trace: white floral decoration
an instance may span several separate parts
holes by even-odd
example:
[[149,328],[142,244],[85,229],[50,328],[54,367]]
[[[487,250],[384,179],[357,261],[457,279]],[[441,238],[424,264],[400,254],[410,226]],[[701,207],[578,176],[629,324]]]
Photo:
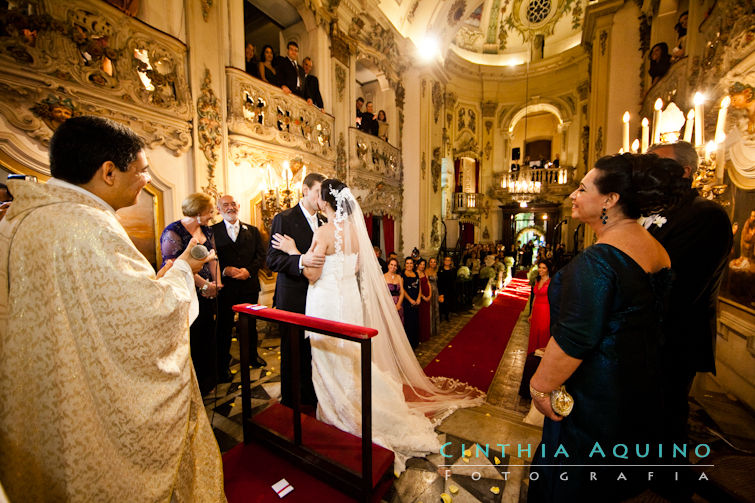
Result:
[[659,214],[655,214],[644,217],[640,217],[637,222],[646,229],[650,229],[650,227],[654,225],[659,228],[660,228],[667,222],[667,218]]

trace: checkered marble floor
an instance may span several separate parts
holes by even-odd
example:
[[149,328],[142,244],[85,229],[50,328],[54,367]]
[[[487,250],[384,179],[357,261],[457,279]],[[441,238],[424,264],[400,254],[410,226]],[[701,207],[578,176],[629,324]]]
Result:
[[[524,315],[519,321],[491,385],[488,403],[480,408],[459,410],[437,428],[442,443],[451,442],[444,452],[448,457],[437,454],[409,460],[405,471],[385,496],[385,503],[439,502],[441,494],[448,494],[456,502],[513,502],[526,501],[526,467],[516,466],[509,469],[492,465],[528,465],[528,459],[512,458],[492,449],[496,443],[511,443],[511,436],[532,439],[533,444],[539,440],[540,430],[520,422],[529,407],[529,402],[524,403],[518,396],[518,380],[521,376],[527,340],[528,324]],[[204,397],[205,406],[222,452],[226,452],[243,440],[238,352],[238,343],[234,337],[231,350],[233,357],[231,370],[234,377],[232,382],[220,384],[214,392]],[[275,325],[258,321],[259,337],[258,353],[269,363],[265,368],[251,370],[253,415],[280,399],[280,339]],[[449,322],[442,322],[437,336],[421,344],[415,352],[420,363],[423,367],[434,358],[469,321],[485,303],[479,298],[473,308],[452,314]],[[467,456],[460,450],[464,444]],[[500,432],[506,432],[507,438],[501,437]]]

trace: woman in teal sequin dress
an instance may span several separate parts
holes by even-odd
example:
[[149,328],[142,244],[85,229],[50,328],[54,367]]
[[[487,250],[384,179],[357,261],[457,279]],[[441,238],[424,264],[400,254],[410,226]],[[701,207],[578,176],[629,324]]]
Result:
[[[657,211],[675,202],[683,192],[682,167],[673,161],[652,155],[623,154],[601,158],[572,195],[572,216],[588,224],[596,233],[597,243],[586,249],[552,279],[549,290],[552,335],[541,364],[530,383],[535,406],[546,415],[541,445],[534,452],[528,498],[529,502],[620,501],[643,491],[648,483],[647,469],[614,466],[658,463],[657,447],[662,441],[659,419],[663,404],[659,383],[660,365],[661,321],[664,303],[672,277],[669,257],[665,250],[636,220],[641,215]],[[571,414],[562,418],[554,412],[547,394],[563,384],[575,401]],[[627,458],[614,456],[614,445],[625,444],[628,449]],[[646,444],[652,447],[644,458]],[[618,481],[621,472],[627,481]]]

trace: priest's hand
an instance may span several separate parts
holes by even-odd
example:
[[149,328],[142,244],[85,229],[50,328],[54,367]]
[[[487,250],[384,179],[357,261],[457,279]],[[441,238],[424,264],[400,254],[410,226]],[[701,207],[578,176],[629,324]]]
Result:
[[156,279],[159,279],[164,276],[167,272],[172,266],[174,261],[170,259],[165,261],[165,265],[158,271],[156,275]]

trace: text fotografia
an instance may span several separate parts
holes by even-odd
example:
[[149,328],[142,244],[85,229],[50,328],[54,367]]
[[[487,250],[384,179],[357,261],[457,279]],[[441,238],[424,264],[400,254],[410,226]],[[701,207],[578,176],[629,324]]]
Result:
[[[581,453],[569,453],[565,446],[557,445],[551,455],[552,448],[543,443],[535,447],[531,444],[493,444],[494,461],[493,468],[526,467],[530,464],[503,464],[497,457],[499,451],[501,457],[514,456],[521,458],[530,458],[538,451],[543,458],[551,459],[558,464],[532,466],[529,475],[530,481],[536,481],[541,476],[537,469],[549,466],[562,470],[558,475],[559,480],[567,482],[570,476],[591,481],[606,480],[626,481],[641,478],[650,481],[655,479],[657,470],[663,473],[658,476],[665,480],[681,481],[679,472],[674,470],[669,473],[668,468],[675,469],[689,465],[685,463],[689,454],[693,454],[702,460],[710,455],[710,447],[706,444],[691,446],[684,444],[617,444],[605,445],[595,442],[586,457]],[[472,458],[479,457],[490,458],[491,444],[476,444],[469,446],[460,443],[462,457],[469,467],[490,467],[490,464],[475,465]],[[458,453],[450,441],[441,446],[440,453],[444,458],[456,458],[454,452]],[[446,480],[453,474],[452,465],[439,465],[445,467],[444,476]],[[706,473],[702,471],[696,474],[697,480],[708,480]],[[476,471],[471,474],[472,480],[480,480],[482,473]],[[500,471],[504,480],[508,480],[509,471]],[[714,465],[696,464],[698,468],[711,467]]]
[[[612,459],[634,460],[638,458],[643,459],[670,459],[683,460],[693,453],[698,458],[703,459],[709,456],[711,451],[708,444],[699,444],[695,446],[690,446],[686,444],[653,444],[649,443],[641,444],[625,444],[621,443],[603,446],[599,442],[595,442],[588,454],[588,458],[594,461]],[[543,458],[549,455],[550,450],[546,444],[541,444],[533,448],[533,444],[493,444],[494,451],[500,450],[502,457],[516,453],[516,457],[523,458],[531,458],[539,446],[540,454]],[[463,457],[482,456],[489,457],[491,444],[476,444],[468,447],[461,443],[461,453]],[[558,445],[553,453],[553,459],[567,460],[571,457],[564,445]],[[456,457],[450,452],[454,442],[446,442],[441,447],[439,453],[446,458]]]

